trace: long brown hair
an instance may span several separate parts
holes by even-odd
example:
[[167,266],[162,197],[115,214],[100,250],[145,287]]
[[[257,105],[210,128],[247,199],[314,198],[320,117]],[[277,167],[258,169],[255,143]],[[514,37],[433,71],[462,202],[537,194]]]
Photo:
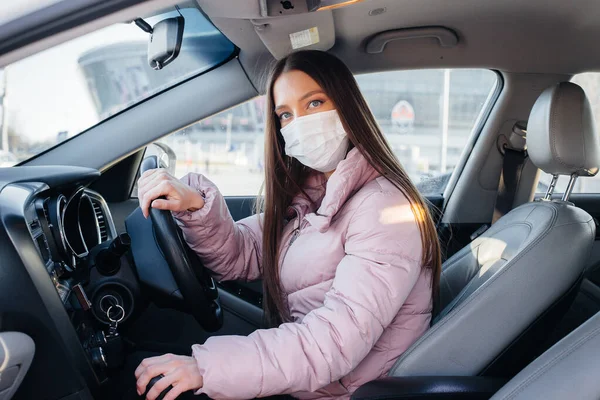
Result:
[[306,73],[319,85],[335,105],[352,146],[356,147],[374,168],[402,192],[408,199],[421,233],[422,251],[421,260],[424,267],[431,269],[431,281],[434,299],[437,298],[441,265],[441,251],[434,222],[426,203],[391,150],[359,89],[353,75],[343,62],[333,55],[324,52],[307,50],[294,53],[278,61],[273,67],[268,78],[266,90],[265,168],[264,197],[257,204],[257,213],[264,212],[263,227],[262,259],[264,296],[263,302],[267,324],[273,327],[290,320],[286,299],[282,291],[279,272],[279,250],[285,221],[286,211],[295,196],[302,194],[309,199],[302,188],[311,170],[293,158],[287,156],[284,151],[285,143],[280,131],[280,123],[274,112],[273,86],[276,80],[285,72],[296,70]]

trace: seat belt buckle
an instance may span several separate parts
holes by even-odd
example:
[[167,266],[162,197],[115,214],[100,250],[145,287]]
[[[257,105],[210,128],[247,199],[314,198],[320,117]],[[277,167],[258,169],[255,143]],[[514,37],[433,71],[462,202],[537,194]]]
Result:
[[470,235],[470,240],[472,241],[479,237],[489,229],[489,225],[485,224],[481,226],[478,229]]
[[503,156],[506,149],[508,149],[519,152],[527,152],[527,146],[526,139],[527,127],[526,122],[522,121],[515,123],[515,124],[508,138],[505,134],[498,135],[497,145],[498,149]]

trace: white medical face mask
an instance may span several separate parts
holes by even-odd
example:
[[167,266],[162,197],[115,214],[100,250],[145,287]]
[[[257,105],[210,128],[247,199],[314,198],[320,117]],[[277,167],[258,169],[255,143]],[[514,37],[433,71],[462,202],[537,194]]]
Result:
[[345,158],[347,152],[349,141],[338,114],[336,110],[332,110],[308,115],[297,118],[288,125],[280,130],[285,141],[285,151],[286,155],[293,157],[306,166],[321,172],[329,172],[335,170],[339,162]]

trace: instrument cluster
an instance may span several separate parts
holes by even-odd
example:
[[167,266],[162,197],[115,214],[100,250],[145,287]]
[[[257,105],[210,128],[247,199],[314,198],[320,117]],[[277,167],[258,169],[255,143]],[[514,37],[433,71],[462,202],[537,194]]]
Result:
[[60,277],[66,272],[74,272],[87,257],[91,249],[114,236],[114,227],[107,223],[107,208],[103,199],[99,194],[82,187],[69,194],[59,193],[37,199],[35,205],[36,218],[30,223],[30,230],[50,274]]

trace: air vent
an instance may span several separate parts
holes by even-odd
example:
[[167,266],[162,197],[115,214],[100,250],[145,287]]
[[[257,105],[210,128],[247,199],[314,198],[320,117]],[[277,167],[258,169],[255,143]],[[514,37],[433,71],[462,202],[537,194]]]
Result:
[[93,206],[96,214],[100,230],[101,238],[101,242],[108,240],[108,230],[106,220],[102,209],[100,205],[96,200],[92,199]]

